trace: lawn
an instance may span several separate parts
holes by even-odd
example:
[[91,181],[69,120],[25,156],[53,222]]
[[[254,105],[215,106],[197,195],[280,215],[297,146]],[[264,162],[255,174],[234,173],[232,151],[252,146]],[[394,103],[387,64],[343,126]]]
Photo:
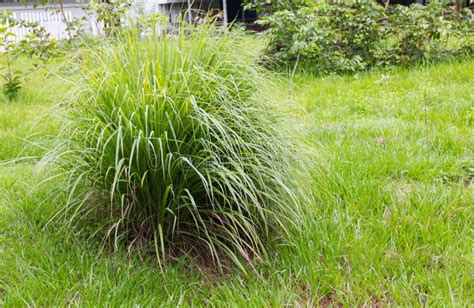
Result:
[[[183,305],[249,306],[390,304],[405,305],[445,305],[468,306],[474,303],[474,263],[472,229],[474,225],[474,93],[474,61],[466,61],[418,68],[368,72],[350,76],[315,78],[302,73],[296,75],[289,95],[290,79],[283,75],[273,77],[263,92],[282,110],[300,137],[298,141],[314,154],[315,158],[311,165],[312,187],[316,202],[307,205],[309,214],[304,231],[289,245],[280,246],[269,259],[258,265],[258,272],[246,276],[236,271],[220,274],[190,266],[183,260],[167,266],[162,274],[154,260],[143,256],[127,256],[126,251],[110,254],[79,231],[75,237],[67,237],[59,230],[44,227],[50,215],[57,207],[52,200],[49,187],[38,186],[42,176],[36,174],[37,157],[43,155],[50,136],[58,132],[58,115],[53,106],[65,94],[64,83],[52,76],[44,83],[44,73],[36,72],[18,103],[0,102],[0,161],[0,217],[0,306],[55,306],[78,305],[84,306]],[[30,157],[12,162],[19,157]]]

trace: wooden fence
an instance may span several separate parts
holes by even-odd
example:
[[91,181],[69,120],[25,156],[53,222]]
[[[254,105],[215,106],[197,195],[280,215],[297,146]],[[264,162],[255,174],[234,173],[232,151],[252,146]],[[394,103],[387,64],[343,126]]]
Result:
[[[86,20],[85,31],[93,35],[96,35],[102,31],[103,27],[101,24],[96,22],[95,18],[89,15],[81,8],[76,7],[70,9],[64,8],[64,14],[59,11],[57,7],[55,8],[50,7],[43,9],[26,9],[22,10],[20,9],[12,10],[12,17],[16,20],[23,20],[32,22],[36,22],[45,27],[46,32],[50,33],[52,37],[60,40],[69,38],[68,32],[66,30],[67,22],[72,21],[74,17],[79,18],[85,17]],[[16,35],[16,40],[18,41],[24,38],[28,31],[27,29],[20,27],[14,27],[10,30]]]

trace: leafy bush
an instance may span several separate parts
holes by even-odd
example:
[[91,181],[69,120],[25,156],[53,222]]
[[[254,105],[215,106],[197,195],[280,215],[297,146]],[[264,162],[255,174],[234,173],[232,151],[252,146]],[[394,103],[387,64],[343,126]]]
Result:
[[104,28],[103,29],[105,36],[112,36],[118,34],[120,30],[122,21],[131,5],[131,3],[127,0],[111,0],[107,1],[91,1],[88,6],[88,10],[93,11],[96,17],[97,21],[103,23]]
[[267,53],[279,60],[286,62],[291,62],[299,58],[308,63],[316,69],[324,72],[353,70],[362,69],[373,64],[374,53],[380,38],[383,7],[372,1],[362,1],[352,5],[346,4],[335,5],[326,3],[305,7],[295,11],[281,11],[266,19],[265,23],[271,24],[270,37],[271,41]]
[[[48,34],[44,27],[35,22],[30,22],[22,20],[15,20],[10,11],[4,11],[0,13],[0,51],[5,58],[5,66],[0,65],[0,76],[4,79],[3,92],[8,100],[13,100],[17,97],[27,76],[38,69],[51,58],[57,55],[57,41]],[[32,58],[40,61],[28,67],[21,69],[13,69],[13,65],[22,54]],[[24,39],[18,41],[13,31],[14,28],[23,29],[27,32]]]
[[283,63],[292,63],[299,59],[304,65],[320,73],[355,71],[378,65],[405,65],[416,62],[438,60],[462,54],[469,54],[473,45],[473,24],[472,13],[467,9],[459,11],[439,3],[433,2],[426,6],[416,4],[409,7],[401,6],[390,6],[386,8],[371,0],[336,2],[319,1],[310,3],[296,10],[282,10],[264,18],[261,23],[270,26],[269,35],[270,40],[266,55]]
[[458,11],[448,6],[441,5],[438,3],[434,2],[424,6],[417,4],[409,6],[397,6],[389,7],[387,11],[388,25],[385,30],[387,36],[393,39],[387,43],[388,48],[383,50],[389,60],[390,64],[396,64],[407,65],[414,62],[445,60],[457,55],[467,55],[472,54],[472,49],[474,46],[474,26],[472,12],[468,9]]
[[295,10],[299,8],[303,7],[313,0],[244,0],[245,6],[246,9],[255,10],[258,12],[268,12],[284,10]]
[[[88,63],[77,88],[79,93],[68,108],[70,125],[64,141],[51,156],[67,171],[71,200],[58,215],[72,221],[86,213],[94,212],[106,221],[107,233],[117,245],[125,244],[152,248],[160,258],[194,250],[206,254],[220,267],[223,254],[242,266],[241,259],[249,261],[265,255],[270,240],[282,235],[299,219],[297,198],[292,189],[289,145],[267,111],[269,106],[254,97],[260,78],[259,73],[248,65],[249,59],[243,57],[239,48],[225,35],[218,37],[206,30],[189,30],[176,36],[152,35],[146,38],[136,33],[84,56]],[[79,186],[85,187],[80,194]]]

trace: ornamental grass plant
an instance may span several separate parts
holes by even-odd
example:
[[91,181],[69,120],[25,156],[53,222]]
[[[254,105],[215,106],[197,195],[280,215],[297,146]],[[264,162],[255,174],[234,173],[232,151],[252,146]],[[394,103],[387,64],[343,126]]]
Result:
[[93,233],[103,235],[115,248],[126,247],[131,251],[137,248],[155,253],[160,261],[189,255],[204,258],[220,269],[232,262],[245,271],[246,265],[265,258],[275,241],[290,234],[301,220],[301,208],[294,178],[296,154],[270,105],[258,96],[258,87],[262,85],[262,75],[231,34],[221,32],[208,26],[183,29],[173,34],[156,31],[145,35],[137,27],[82,54],[80,77],[66,109],[65,125],[57,146],[42,162],[54,162],[60,169],[58,176],[66,179],[65,188],[68,192],[68,199],[56,214],[53,221],[62,220],[72,224],[94,216]]

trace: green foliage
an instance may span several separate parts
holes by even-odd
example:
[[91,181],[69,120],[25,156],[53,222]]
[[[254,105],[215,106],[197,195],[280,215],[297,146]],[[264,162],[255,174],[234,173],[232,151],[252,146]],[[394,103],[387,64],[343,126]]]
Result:
[[[22,87],[25,77],[39,68],[39,67],[57,54],[57,41],[49,36],[51,35],[46,32],[45,28],[37,23],[13,19],[10,11],[3,11],[0,16],[0,48],[5,58],[6,66],[0,66],[1,72],[0,74],[5,81],[3,88],[3,92],[8,100],[14,100]],[[40,63],[34,63],[29,67],[13,70],[12,65],[21,55],[25,55],[31,58],[34,58],[40,61]],[[13,32],[13,28],[23,28],[28,32],[23,39],[18,42],[15,34]]]
[[69,21],[66,22],[66,31],[68,34],[68,41],[73,42],[74,42],[75,39],[80,38],[85,36],[86,32],[85,27],[86,27],[87,17],[84,16],[80,18],[74,17]]
[[413,5],[409,7],[403,6],[393,6],[388,8],[387,13],[388,20],[384,35],[393,38],[382,51],[385,52],[390,64],[398,64],[407,65],[414,62],[444,60],[456,55],[467,55],[472,54],[474,43],[474,27],[473,16],[470,10],[466,9],[458,11],[448,6],[441,5],[437,3],[431,3],[427,6],[417,5]]
[[473,46],[473,22],[472,13],[467,9],[458,11],[448,6],[433,2],[426,6],[417,5],[384,7],[371,0],[335,3],[323,1],[311,3],[296,10],[282,10],[264,18],[261,23],[270,26],[269,35],[270,41],[267,52],[270,57],[284,63],[291,63],[298,60],[311,69],[320,73],[347,72],[362,70],[370,67],[384,65],[406,65],[417,62],[442,60],[455,56],[470,54]]
[[283,10],[295,10],[304,6],[312,2],[314,0],[246,0],[244,1],[246,9],[255,10],[258,12],[273,12]]
[[93,212],[102,217],[106,232],[100,227],[117,245],[144,246],[162,259],[187,253],[203,257],[221,267],[224,254],[243,269],[242,259],[249,263],[265,256],[270,240],[283,235],[300,219],[297,199],[292,187],[289,144],[268,113],[268,105],[253,98],[260,80],[259,73],[251,68],[231,37],[214,35],[211,30],[191,29],[176,36],[163,33],[143,37],[142,33],[130,33],[84,56],[87,64],[82,80],[78,82],[78,93],[69,107],[70,127],[58,148],[60,165],[66,167],[71,198],[58,215],[72,221],[86,213]]
[[277,59],[286,62],[290,62],[300,58],[305,62],[309,63],[319,71],[327,72],[363,69],[371,64],[367,59],[373,59],[375,50],[380,39],[381,31],[381,18],[383,14],[383,8],[379,5],[372,1],[362,1],[357,4],[349,5],[340,4],[336,5],[324,3],[302,8],[296,11],[280,11],[262,21],[271,26],[270,33],[270,44],[268,50],[268,54]]
[[1,76],[5,79],[5,83],[3,87],[3,92],[6,98],[11,101],[15,99],[17,96],[22,87],[22,81],[21,76],[23,73],[23,71],[16,71],[12,74],[6,74]]
[[[294,11],[303,7],[311,6],[316,3],[332,3],[336,5],[358,4],[359,0],[346,0],[342,1],[326,0],[244,0],[245,5],[247,9],[251,9],[261,13],[270,13],[285,10]],[[458,9],[462,8],[467,6],[467,0],[427,0],[426,2],[430,4],[434,3],[446,5],[451,5]],[[386,0],[373,0],[373,2],[376,2],[382,5],[387,6],[394,1]]]
[[109,1],[91,1],[89,4],[88,9],[93,11],[96,15],[97,22],[103,23],[104,27],[104,34],[107,36],[113,36],[119,32],[122,20],[131,5],[129,1],[125,0],[111,0]]

